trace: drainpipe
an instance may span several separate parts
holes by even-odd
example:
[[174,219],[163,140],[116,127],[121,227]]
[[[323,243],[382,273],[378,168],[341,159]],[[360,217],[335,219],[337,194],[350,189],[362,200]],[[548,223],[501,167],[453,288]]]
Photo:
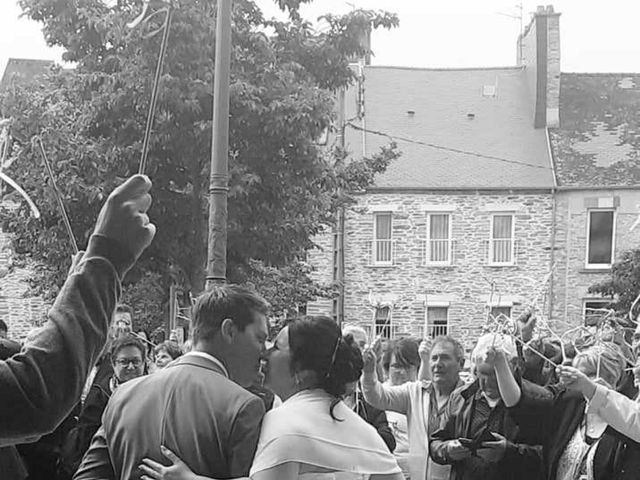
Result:
[[[551,274],[549,281],[549,308],[548,317],[551,321],[553,315],[554,293],[554,276],[555,272],[552,271],[555,263],[556,233],[557,209],[557,177],[553,153],[551,146],[549,128],[545,127],[546,136],[547,150],[553,177],[552,200],[552,219],[551,242],[550,267]],[[565,283],[565,295],[567,289]]]

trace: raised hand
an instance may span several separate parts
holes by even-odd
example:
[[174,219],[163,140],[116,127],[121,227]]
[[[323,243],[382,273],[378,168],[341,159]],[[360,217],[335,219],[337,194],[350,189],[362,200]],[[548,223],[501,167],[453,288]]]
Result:
[[528,308],[518,317],[517,321],[518,329],[521,337],[524,342],[529,342],[533,337],[533,332],[536,325],[537,319],[533,312],[532,308]]
[[430,337],[425,337],[421,342],[419,346],[418,351],[420,358],[423,362],[429,362],[430,358],[430,353],[432,349],[433,345],[433,341]]
[[363,373],[368,375],[372,375],[375,371],[377,363],[378,356],[376,352],[380,347],[381,343],[381,339],[377,337],[372,346],[366,346],[362,354],[364,363],[363,368]]
[[485,362],[493,367],[494,367],[499,363],[507,363],[507,359],[506,354],[503,348],[499,347],[492,347],[488,349],[486,355]]
[[596,389],[596,383],[590,379],[583,373],[579,370],[570,366],[559,366],[556,370],[560,380],[567,388],[569,390],[581,393],[586,399],[591,399],[595,393]]
[[136,261],[145,248],[149,246],[155,235],[156,227],[149,220],[147,212],[151,205],[152,199],[149,193],[152,185],[148,177],[144,175],[134,175],[112,192],[103,206],[101,210],[93,233],[115,240],[131,254]]

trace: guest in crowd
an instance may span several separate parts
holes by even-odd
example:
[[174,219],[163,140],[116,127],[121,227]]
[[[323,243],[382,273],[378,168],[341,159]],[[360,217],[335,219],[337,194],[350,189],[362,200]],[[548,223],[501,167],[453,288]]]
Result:
[[[458,341],[448,336],[439,336],[434,339],[431,351],[430,366],[432,381],[417,381],[417,371],[419,363],[417,345],[410,346],[405,341],[393,347],[389,356],[389,368],[390,384],[384,384],[378,381],[375,366],[377,362],[374,348],[366,348],[364,354],[364,373],[362,382],[365,399],[374,407],[405,416],[407,420],[408,452],[404,458],[396,456],[406,478],[436,480],[448,480],[450,468],[438,465],[431,461],[429,455],[429,436],[440,429],[451,394],[457,388],[462,386],[458,375],[464,363],[464,349]],[[394,386],[394,382],[401,383]]]
[[101,424],[103,413],[112,394],[119,386],[144,374],[146,347],[138,338],[131,334],[122,334],[112,344],[110,353],[113,375],[101,382],[95,382],[90,389],[78,418],[77,424],[69,433],[66,438],[61,461],[60,475],[70,477],[77,469],[94,436]]
[[471,361],[476,381],[453,394],[451,398],[444,427],[431,436],[430,453],[433,460],[440,464],[452,466],[450,480],[537,480],[541,473],[541,449],[525,443],[517,424],[512,418],[501,398],[494,369],[493,348],[503,348],[510,369],[514,369],[517,363],[517,352],[515,343],[511,337],[494,334],[487,334],[480,337],[471,355]]
[[[495,368],[502,397],[520,427],[543,445],[544,475],[545,480],[608,480],[637,479],[640,468],[640,452],[638,444],[627,433],[637,438],[637,415],[634,427],[634,410],[631,402],[622,401],[613,391],[621,378],[625,363],[616,345],[611,343],[595,346],[577,354],[573,361],[573,367],[559,367],[558,372],[563,382],[545,388],[526,382],[519,384],[506,366],[506,360],[500,351],[496,355]],[[620,421],[626,417],[633,423],[626,425]],[[596,383],[607,389],[593,388]],[[602,409],[606,404],[607,412]]]
[[[421,363],[417,341],[411,338],[402,338],[395,340],[388,340],[382,354],[380,364],[384,373],[384,385],[393,386],[399,386],[409,382],[417,382],[418,373]],[[394,454],[406,478],[410,478],[409,457],[409,436],[407,415],[388,408],[387,418],[396,442],[396,447]]]
[[[346,391],[343,400],[346,405],[358,414],[361,418],[374,427],[392,453],[396,447],[396,441],[388,422],[385,412],[370,405],[364,398],[361,387],[360,376],[356,380],[346,383]],[[350,332],[344,336],[346,343],[357,345],[360,351],[359,345]],[[355,366],[357,371],[362,372],[363,366],[363,362],[362,357],[355,359]]]
[[162,369],[166,367],[169,363],[176,359],[180,357],[183,353],[180,347],[176,342],[170,341],[165,341],[158,345],[154,348],[155,360],[155,365],[157,369]]

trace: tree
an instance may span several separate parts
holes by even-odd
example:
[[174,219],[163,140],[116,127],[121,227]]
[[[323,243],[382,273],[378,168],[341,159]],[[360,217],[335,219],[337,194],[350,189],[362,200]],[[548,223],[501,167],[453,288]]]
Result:
[[[288,21],[266,20],[252,0],[235,0],[234,11],[230,117],[228,279],[241,283],[263,278],[265,270],[294,266],[313,245],[313,236],[332,223],[337,207],[351,203],[350,192],[364,190],[398,153],[393,145],[366,159],[347,159],[345,152],[319,147],[315,142],[334,121],[334,91],[348,85],[354,78],[348,59],[367,53],[359,38],[371,28],[396,26],[397,18],[389,13],[358,10],[344,16],[326,16],[327,31],[317,32],[296,13],[300,0],[278,1],[290,13]],[[121,0],[111,7],[98,0],[19,0],[27,16],[43,24],[43,32],[49,44],[65,47],[64,59],[77,65],[73,70],[56,69],[40,84],[11,89],[3,100],[3,111],[13,118],[14,160],[11,172],[42,208],[42,220],[26,218],[26,209],[8,217],[2,226],[15,234],[16,252],[31,256],[42,265],[37,280],[42,290],[53,296],[65,275],[70,250],[50,188],[41,182],[43,167],[31,138],[40,134],[48,151],[80,246],[85,244],[101,202],[119,181],[137,170],[160,36],[145,38],[145,32],[161,26],[162,15],[155,16],[144,27],[129,32],[125,25],[138,13],[139,1]],[[154,183],[151,217],[158,227],[158,236],[126,281],[134,283],[153,272],[156,286],[165,290],[171,282],[197,293],[203,289],[206,248],[211,117],[215,1],[183,0],[174,12],[150,148],[148,172]],[[305,269],[293,270],[306,277]]]
[[[611,308],[614,308],[621,318],[626,318],[640,292],[640,249],[636,249],[624,252],[619,260],[612,265],[611,274],[610,278],[599,283],[593,285],[588,289],[589,293],[597,293],[609,298],[616,299],[611,304]],[[640,314],[640,305],[636,305],[633,314],[634,318]]]

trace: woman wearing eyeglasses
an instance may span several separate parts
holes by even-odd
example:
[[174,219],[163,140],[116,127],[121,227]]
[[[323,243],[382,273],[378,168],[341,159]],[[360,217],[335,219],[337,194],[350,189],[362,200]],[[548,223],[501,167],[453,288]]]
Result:
[[102,416],[111,395],[120,384],[139,377],[145,374],[145,361],[146,349],[144,344],[137,338],[129,333],[117,338],[111,345],[110,356],[113,369],[113,375],[102,381],[93,384],[88,393],[76,425],[70,432],[66,438],[61,456],[61,466],[59,474],[61,478],[72,478],[90,444],[92,438],[100,426]]

